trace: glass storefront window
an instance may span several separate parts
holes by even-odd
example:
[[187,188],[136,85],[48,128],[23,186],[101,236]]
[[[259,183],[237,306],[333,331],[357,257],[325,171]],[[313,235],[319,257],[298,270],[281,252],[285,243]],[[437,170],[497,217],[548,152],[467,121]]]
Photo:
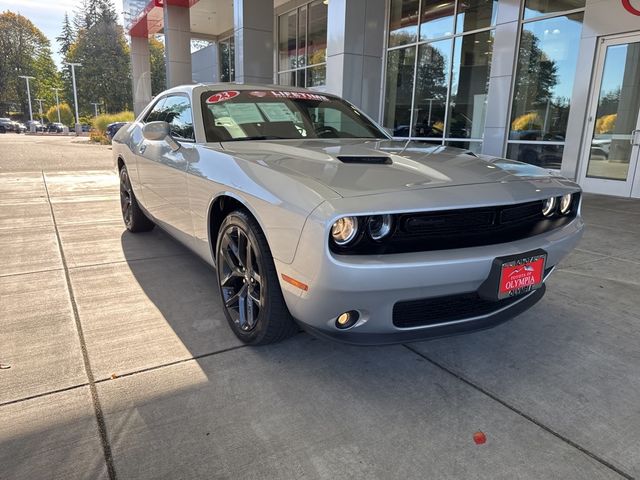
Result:
[[482,149],[482,142],[478,142],[474,141],[475,142],[455,141],[448,141],[445,145],[466,150],[470,151],[474,153],[480,154]]
[[392,0],[391,3],[389,32],[389,47],[403,45],[417,41],[418,10],[419,8],[419,0]]
[[522,31],[512,110],[510,140],[547,141],[565,141],[573,84],[576,71],[578,51],[576,47],[580,41],[583,13],[562,16],[524,24]]
[[393,136],[408,137],[410,132],[411,111],[414,80],[415,58],[415,46],[406,48],[389,51],[387,58],[385,104],[384,126],[393,130]]
[[526,144],[513,143],[509,144],[507,151],[507,158],[542,167],[552,169],[560,169],[561,167],[564,148],[563,144],[542,143]]
[[450,112],[448,121],[447,136],[454,138],[479,138],[483,137],[493,46],[494,30],[490,30],[479,33],[456,38],[455,43],[451,87]]
[[471,31],[489,27],[495,26],[497,17],[498,4],[498,0],[469,0],[458,3],[456,32],[459,33]]
[[219,82],[231,82],[235,81],[235,47],[234,36],[219,41],[219,45],[218,45],[220,68],[219,66],[220,76]]
[[422,9],[420,17],[421,22],[420,27],[420,41],[426,41],[431,39],[449,36],[453,35],[454,31],[454,23],[455,1],[429,0],[422,0]]
[[442,138],[444,134],[444,127],[449,80],[449,74],[452,40],[445,40],[419,45],[419,55],[416,74],[416,83],[413,122],[413,136],[419,137]]
[[307,87],[324,86],[326,82],[327,9],[327,4],[322,0],[316,0],[278,17],[278,83],[284,85]]
[[585,0],[526,0],[525,3],[524,18],[528,19],[543,15],[559,12],[563,12],[586,7],[585,6]]

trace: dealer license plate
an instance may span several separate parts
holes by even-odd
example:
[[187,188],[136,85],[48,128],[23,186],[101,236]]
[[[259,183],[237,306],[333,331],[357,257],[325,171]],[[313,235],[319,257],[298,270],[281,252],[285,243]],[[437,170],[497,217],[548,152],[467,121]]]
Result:
[[538,254],[504,262],[501,266],[500,271],[500,278],[498,288],[498,298],[501,299],[521,295],[532,291],[539,288],[543,285],[546,258],[546,254]]

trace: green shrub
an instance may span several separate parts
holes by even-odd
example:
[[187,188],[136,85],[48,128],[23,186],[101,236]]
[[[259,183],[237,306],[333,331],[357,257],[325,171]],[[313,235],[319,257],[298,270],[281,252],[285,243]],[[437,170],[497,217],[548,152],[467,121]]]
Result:
[[[74,115],[70,107],[67,103],[61,103],[59,107],[60,109],[60,121],[65,125],[69,126],[73,126],[75,122]],[[48,109],[45,115],[49,122],[58,122],[58,118],[57,107],[54,105]]]
[[130,111],[124,111],[119,113],[111,114],[102,114],[94,118],[92,122],[92,127],[104,136],[106,128],[109,124],[117,122],[130,122],[134,120],[134,113]]

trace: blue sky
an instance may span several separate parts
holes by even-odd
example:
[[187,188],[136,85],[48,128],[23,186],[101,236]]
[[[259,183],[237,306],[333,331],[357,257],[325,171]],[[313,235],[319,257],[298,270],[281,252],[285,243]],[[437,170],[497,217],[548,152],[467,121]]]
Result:
[[[54,38],[60,34],[64,17],[65,11],[68,12],[71,17],[78,2],[77,0],[0,0],[0,11],[4,11],[8,10],[19,13],[26,17],[49,38],[54,56],[57,65],[60,66],[61,59],[57,51],[59,47]],[[117,13],[121,15],[123,7],[121,0],[113,0]]]

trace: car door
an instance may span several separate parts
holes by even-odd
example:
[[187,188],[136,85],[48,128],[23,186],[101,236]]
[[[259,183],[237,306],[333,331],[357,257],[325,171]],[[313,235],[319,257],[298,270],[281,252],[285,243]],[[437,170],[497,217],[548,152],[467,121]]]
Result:
[[153,140],[143,139],[139,146],[138,159],[138,175],[143,191],[145,207],[155,220],[186,244],[190,244],[193,236],[193,229],[188,202],[186,173],[189,159],[194,153],[195,140],[190,98],[185,94],[171,94],[164,98],[157,114],[151,117],[157,121],[166,121],[170,125],[172,137],[177,145],[173,145],[165,140]]

